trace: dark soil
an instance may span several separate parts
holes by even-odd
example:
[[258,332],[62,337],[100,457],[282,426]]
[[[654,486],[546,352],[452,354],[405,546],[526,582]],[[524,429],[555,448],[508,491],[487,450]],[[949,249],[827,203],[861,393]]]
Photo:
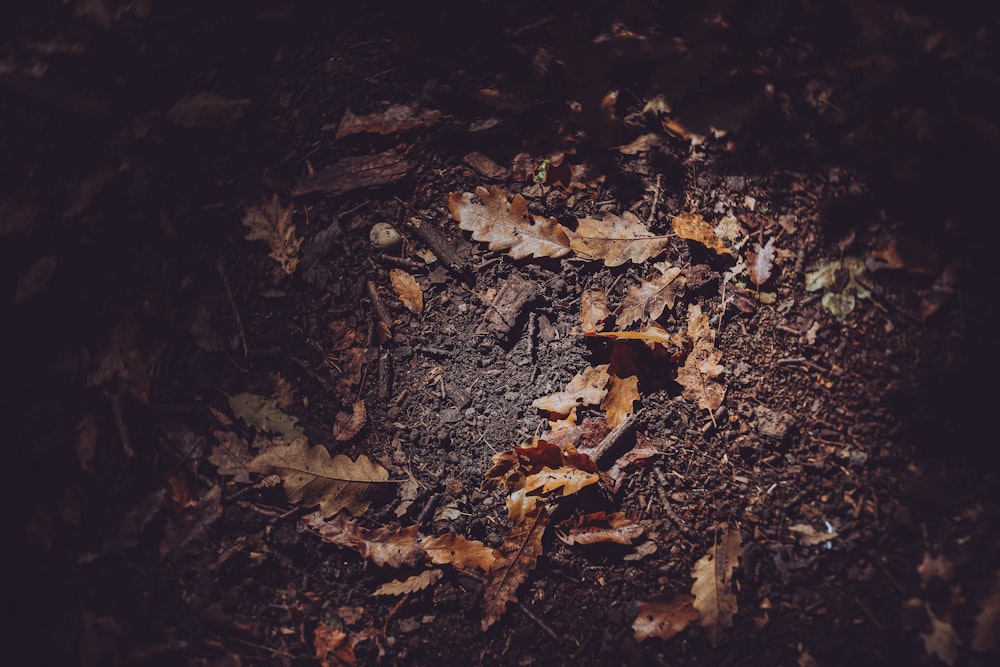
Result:
[[[5,308],[0,407],[4,432],[7,665],[153,665],[358,664],[997,665],[1000,510],[993,415],[999,352],[993,266],[1000,135],[993,101],[1000,90],[1000,21],[983,5],[860,3],[850,9],[786,0],[665,7],[657,3],[531,3],[105,2],[75,1],[4,8],[0,57],[0,270]],[[571,498],[570,512],[622,511],[646,530],[634,544],[566,545],[550,529],[536,566],[501,619],[483,631],[481,576],[446,568],[439,582],[404,596],[375,596],[379,586],[415,573],[381,567],[304,529],[301,519],[315,508],[288,502],[280,487],[222,470],[215,452],[228,433],[263,447],[258,432],[233,416],[228,397],[246,392],[279,398],[313,443],[353,459],[363,454],[416,486],[390,485],[356,521],[367,529],[418,526],[423,535],[455,534],[499,548],[509,525],[503,492],[481,489],[492,457],[547,429],[547,415],[530,406],[588,367],[609,363],[613,342],[579,335],[582,292],[600,285],[613,305],[653,270],[630,263],[611,268],[575,257],[515,260],[462,232],[448,212],[448,195],[482,185],[524,195],[532,211],[573,227],[577,218],[630,211],[659,234],[669,234],[673,215],[690,210],[714,224],[735,215],[747,248],[774,238],[774,274],[760,289],[725,279],[735,261],[677,236],[660,260],[685,268],[688,288],[659,321],[669,331],[685,331],[690,304],[709,315],[727,394],[714,414],[680,395],[677,358],[652,354],[642,343],[616,343],[636,358],[640,398],[633,435],[662,453],[628,474],[618,492],[589,488]],[[743,550],[733,584],[739,609],[717,643],[697,621],[671,639],[636,640],[632,627],[641,603],[691,591],[693,569],[726,526],[742,535]],[[852,257],[867,263],[869,296],[838,320],[804,278],[819,262]],[[274,197],[291,211],[301,262],[287,275],[241,224],[248,209]],[[380,113],[393,103],[440,111],[438,122],[408,130],[334,137],[345,113]],[[405,161],[405,174],[358,183],[352,169],[326,188],[307,192],[304,179],[343,159],[389,152]],[[249,102],[190,128],[169,112],[179,99],[205,91]],[[583,184],[533,183],[530,168],[559,153],[593,177]],[[497,290],[514,275],[536,294],[502,326],[490,319]],[[401,306],[388,275],[400,268],[418,279],[426,305],[419,316]],[[428,241],[401,223],[414,217],[443,236],[458,265],[423,259]],[[368,238],[378,221],[400,225],[403,247],[382,254]],[[361,398],[368,412],[361,432],[338,441],[334,424]],[[315,647],[332,630],[357,644],[328,655]],[[370,281],[391,318],[392,339],[382,341]],[[697,146],[663,127],[666,117],[707,138]],[[631,155],[616,148],[652,132],[660,144]],[[469,164],[474,151],[505,167],[491,178]],[[595,111],[609,90],[618,91],[613,122]],[[642,111],[659,93],[670,103],[670,114]],[[481,89],[495,89],[519,105],[487,100]],[[579,419],[603,417],[596,407],[580,410]],[[509,168],[528,153],[528,172]]]

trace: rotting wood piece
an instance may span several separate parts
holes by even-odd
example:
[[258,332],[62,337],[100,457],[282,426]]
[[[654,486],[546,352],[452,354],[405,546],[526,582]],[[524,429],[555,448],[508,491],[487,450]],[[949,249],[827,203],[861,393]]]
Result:
[[293,189],[293,195],[298,196],[319,192],[333,196],[343,194],[359,188],[381,185],[397,181],[409,172],[410,165],[399,153],[391,150],[376,155],[347,157],[314,174],[302,177]]
[[517,321],[520,314],[528,304],[538,298],[540,290],[537,284],[516,274],[512,274],[501,284],[492,300],[483,299],[487,306],[487,310],[484,316],[484,321],[476,330],[477,335],[491,334],[498,339],[502,340],[508,338]]
[[407,209],[415,213],[415,208],[396,197],[396,200],[401,204],[397,216],[397,229],[409,235],[415,235],[436,255],[441,263],[448,269],[459,276],[464,277],[467,267],[452,243],[432,224],[414,216],[407,218],[406,213]]
[[391,340],[393,336],[391,327],[392,321],[387,309],[381,299],[378,293],[377,288],[373,282],[369,280],[366,284],[367,291],[377,318],[375,326],[379,342],[383,344]]

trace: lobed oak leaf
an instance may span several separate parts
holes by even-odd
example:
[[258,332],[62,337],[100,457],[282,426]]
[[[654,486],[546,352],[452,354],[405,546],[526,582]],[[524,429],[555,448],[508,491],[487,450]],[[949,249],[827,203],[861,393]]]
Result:
[[488,242],[490,250],[507,250],[509,255],[515,259],[547,257],[557,258],[566,255],[570,250],[570,237],[572,232],[553,219],[535,215],[529,212],[526,200],[517,193],[508,204],[506,194],[502,188],[493,185],[489,190],[480,186],[472,193],[453,192],[449,197],[449,206],[453,219],[459,222],[460,229],[472,232],[472,238],[478,241]]
[[362,557],[372,561],[376,565],[396,568],[414,566],[420,563],[425,555],[416,538],[418,527],[414,525],[403,529],[391,530],[384,528],[369,530],[358,527],[355,521],[343,514],[339,514],[331,520],[324,520],[321,513],[315,512],[304,517],[303,522],[305,526],[320,536],[324,541],[356,550]]
[[536,399],[532,403],[533,407],[560,415],[567,415],[573,408],[583,405],[599,405],[607,393],[606,386],[608,382],[608,364],[589,368],[575,376],[567,385],[565,390]]
[[683,388],[682,397],[687,400],[696,401],[701,408],[713,412],[719,408],[724,400],[726,389],[717,379],[726,369],[718,363],[721,359],[723,353],[714,349],[714,333],[710,327],[708,318],[697,304],[691,304],[689,308],[689,335],[694,341],[694,345],[683,366],[678,369],[676,380]]
[[367,456],[361,455],[355,462],[342,453],[332,458],[324,445],[309,446],[304,438],[298,438],[287,444],[274,444],[247,463],[247,470],[267,475],[274,474],[279,476],[289,502],[309,506],[318,505],[322,516],[331,516],[345,508],[352,514],[356,516],[367,510],[371,503],[370,495],[373,486],[388,483],[388,470],[371,462]]
[[489,570],[497,556],[497,551],[478,541],[470,540],[462,536],[446,534],[435,537],[426,537],[421,540],[420,544],[432,562],[436,564],[449,564],[459,569],[478,568],[485,572]]
[[665,309],[673,308],[677,297],[682,294],[685,284],[685,278],[681,268],[662,262],[653,266],[659,272],[651,275],[639,285],[630,287],[616,312],[618,326],[624,328],[636,321],[653,321],[659,319]]
[[641,526],[627,518],[623,512],[616,512],[609,515],[605,512],[596,512],[579,517],[571,525],[557,531],[557,537],[567,545],[579,544],[612,543],[631,545],[632,541],[642,536],[645,531]]
[[443,575],[442,571],[438,569],[430,569],[416,575],[411,576],[404,580],[397,580],[383,584],[376,589],[373,594],[378,596],[385,595],[404,595],[420,591],[425,589],[437,582]]
[[424,306],[423,295],[421,289],[415,278],[401,269],[392,269],[389,274],[391,283],[393,288],[403,305],[411,312],[415,314],[421,314]]
[[583,333],[589,333],[596,332],[603,328],[604,321],[610,314],[607,305],[607,294],[601,287],[592,287],[581,294],[581,309],[580,316]]
[[600,478],[596,473],[589,472],[568,466],[562,466],[556,469],[544,468],[537,473],[527,476],[524,483],[523,491],[527,494],[539,489],[546,494],[558,490],[562,493],[558,495],[567,496],[576,493],[585,487],[598,482]]
[[[520,461],[517,452],[512,449],[494,454],[491,458],[493,465],[485,474],[481,487],[485,490],[494,490],[502,484],[506,484],[509,475],[519,467]],[[508,484],[508,490],[511,490]]]
[[647,601],[642,603],[639,608],[638,614],[632,626],[635,639],[640,642],[652,637],[657,637],[663,640],[668,641],[685,629],[692,622],[698,619],[699,614],[692,604],[694,599],[691,595],[684,593],[676,593],[668,599],[660,601]]
[[672,225],[675,232],[682,238],[695,241],[714,251],[719,255],[734,255],[715,231],[711,224],[705,221],[701,214],[686,212],[674,217]]
[[247,441],[232,432],[217,430],[213,432],[218,444],[212,450],[207,460],[217,467],[217,471],[220,475],[233,476],[234,481],[245,483],[250,482],[247,465],[251,458]]
[[708,629],[710,640],[713,646],[717,646],[723,630],[732,627],[733,618],[738,608],[737,600],[733,588],[733,573],[742,554],[741,536],[738,530],[723,524],[712,547],[694,566],[691,573],[694,580],[691,591],[695,598],[693,604],[699,615],[701,625]]
[[632,375],[624,378],[615,376],[610,377],[607,388],[607,393],[600,406],[606,413],[606,421],[612,428],[618,426],[634,413],[633,404],[641,398],[638,389],[638,376]]
[[629,261],[638,264],[665,252],[670,242],[670,237],[652,234],[646,226],[631,212],[626,211],[621,217],[608,213],[600,220],[585,218],[579,219],[576,235],[570,242],[572,250],[577,254],[589,259],[600,259],[609,267],[619,266]]
[[262,202],[256,206],[247,208],[241,223],[248,229],[245,238],[249,240],[262,240],[270,247],[269,256],[276,261],[285,275],[293,275],[299,262],[298,254],[303,240],[296,235],[295,225],[291,223],[294,207],[282,208],[277,193],[270,202]]
[[490,628],[505,611],[508,602],[517,602],[517,590],[534,568],[538,557],[542,551],[542,539],[549,522],[549,517],[544,507],[540,507],[522,514],[505,536],[497,557],[486,576],[483,587],[484,606],[481,627],[484,632]]
[[773,244],[774,238],[768,240],[764,247],[757,243],[755,250],[748,253],[747,264],[747,272],[748,276],[753,283],[759,286],[766,282],[770,278],[776,251]]
[[260,432],[278,434],[288,443],[300,438],[305,439],[305,433],[297,423],[297,418],[286,413],[277,407],[277,400],[250,393],[241,393],[229,397],[228,402],[234,416],[241,420],[248,426]]
[[321,667],[350,667],[356,664],[356,657],[354,651],[354,643],[346,632],[320,621],[315,630],[313,644],[317,658]]

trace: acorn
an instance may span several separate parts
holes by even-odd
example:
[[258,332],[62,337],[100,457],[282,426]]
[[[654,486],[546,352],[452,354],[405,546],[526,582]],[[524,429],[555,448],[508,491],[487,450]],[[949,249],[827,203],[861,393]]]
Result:
[[372,245],[383,252],[395,249],[401,244],[402,238],[398,231],[389,223],[382,222],[374,224],[370,231],[370,240]]

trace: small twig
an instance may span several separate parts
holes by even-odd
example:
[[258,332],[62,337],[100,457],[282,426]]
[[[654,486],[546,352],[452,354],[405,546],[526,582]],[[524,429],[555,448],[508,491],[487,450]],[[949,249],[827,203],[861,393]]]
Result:
[[382,254],[377,257],[380,261],[413,270],[420,270],[428,268],[426,264],[405,258],[386,254]]
[[422,528],[431,516],[441,496],[441,493],[434,493],[427,500],[421,510],[416,519],[416,525]]
[[792,357],[778,360],[777,363],[783,365],[793,365],[802,364],[819,372],[826,373],[830,373],[830,370],[804,357]]
[[655,216],[659,201],[661,186],[661,174],[657,174],[653,201],[647,221],[647,225],[651,225]]
[[599,467],[604,468],[614,449],[632,429],[641,411],[630,416],[624,421],[613,429],[594,449],[588,452],[589,455]]
[[248,358],[248,346],[245,332],[240,313],[235,301],[230,285],[227,273],[224,266],[224,260],[220,257],[217,264],[218,270],[220,276],[233,313],[238,332],[239,339],[242,347],[245,359]]
[[523,603],[518,602],[518,606],[524,614],[538,625],[540,629],[557,642],[562,642],[556,633],[552,629],[539,618],[526,608]]
[[376,326],[377,333],[380,343],[385,343],[391,340],[393,336],[391,327],[392,321],[387,309],[378,294],[375,284],[370,279],[366,283],[367,291],[378,319]]

